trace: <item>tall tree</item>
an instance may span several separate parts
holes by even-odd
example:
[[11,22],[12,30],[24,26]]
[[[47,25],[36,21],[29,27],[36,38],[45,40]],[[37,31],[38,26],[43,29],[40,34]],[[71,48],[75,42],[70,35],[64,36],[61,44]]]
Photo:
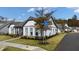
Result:
[[45,22],[48,22],[49,16],[50,18],[55,11],[53,11],[45,13],[46,9],[42,7],[40,10],[36,10],[36,14],[35,12],[36,18],[34,20],[36,23],[36,25],[35,25],[37,29],[39,29],[41,32],[41,39],[43,40],[42,43],[45,43],[44,39],[45,40],[43,36],[43,31],[45,31],[45,29],[48,29],[48,25],[45,25]]
[[72,20],[77,20],[77,15],[73,15]]

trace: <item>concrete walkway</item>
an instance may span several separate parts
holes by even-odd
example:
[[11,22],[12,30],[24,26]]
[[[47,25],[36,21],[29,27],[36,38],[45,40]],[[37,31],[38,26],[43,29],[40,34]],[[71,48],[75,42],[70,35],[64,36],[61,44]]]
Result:
[[0,46],[0,51],[3,51],[6,47],[7,46]]
[[17,37],[15,38],[9,39],[7,40],[3,40],[6,41],[10,41],[20,39],[22,37]]
[[[15,40],[20,38],[22,37],[16,37],[18,38],[7,39],[9,40],[4,40],[3,42]],[[0,45],[0,51],[3,51],[7,46]],[[0,42],[1,42],[1,41],[0,40]]]
[[8,41],[16,40],[22,37],[16,37],[18,38],[7,39],[9,40],[0,41],[0,46],[4,46],[0,49],[0,51],[6,47],[8,46],[18,48],[31,51],[47,51],[39,47],[27,45],[15,43],[9,42],[6,41]]
[[31,51],[47,51],[43,49],[42,48],[33,46],[20,44],[8,42],[2,41],[1,40],[0,45],[5,46],[9,46],[18,48]]

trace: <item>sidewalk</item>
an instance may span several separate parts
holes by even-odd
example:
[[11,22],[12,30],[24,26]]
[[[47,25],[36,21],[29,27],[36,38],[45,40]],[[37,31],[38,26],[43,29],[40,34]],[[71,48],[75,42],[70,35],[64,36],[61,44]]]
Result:
[[0,46],[0,51],[3,51],[6,47],[7,46]]
[[31,51],[47,51],[39,47],[27,45],[20,44],[8,42],[2,41],[1,40],[0,45],[7,46],[9,46],[18,48]]
[[15,38],[9,39],[7,40],[3,40],[6,41],[10,41],[20,39],[22,37],[17,37]]
[[6,41],[10,41],[15,40],[21,38],[19,37],[15,38],[9,39],[8,40],[0,41],[0,45],[6,47],[8,46],[18,48],[31,51],[47,51],[39,47],[27,45],[15,43],[8,42]]

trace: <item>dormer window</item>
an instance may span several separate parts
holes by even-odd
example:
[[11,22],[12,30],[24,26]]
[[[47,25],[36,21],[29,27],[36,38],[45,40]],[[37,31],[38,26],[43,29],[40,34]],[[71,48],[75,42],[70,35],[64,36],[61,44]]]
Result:
[[50,21],[49,20],[48,25],[52,25],[52,22]]

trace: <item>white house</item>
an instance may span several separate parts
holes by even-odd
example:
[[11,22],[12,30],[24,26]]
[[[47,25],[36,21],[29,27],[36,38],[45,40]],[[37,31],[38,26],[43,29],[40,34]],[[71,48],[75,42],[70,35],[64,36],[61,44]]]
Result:
[[15,31],[14,26],[16,25],[13,24],[9,26],[9,34],[15,34]]
[[71,31],[71,27],[67,26],[69,25],[67,24],[64,25],[64,30],[67,32]]
[[72,32],[76,32],[77,33],[78,32],[79,34],[79,27],[70,27],[72,28]]
[[56,24],[58,29],[58,33],[60,33],[64,31],[62,24]]
[[[28,37],[33,36],[33,37],[36,36],[40,37],[41,36],[41,32],[39,28],[38,30],[35,26],[36,22],[32,20],[30,20],[24,24],[23,29],[23,36],[30,36]],[[53,17],[49,18],[49,22],[51,22],[51,26],[50,24],[47,26],[50,28],[42,32],[42,36],[51,36],[56,34],[57,32],[57,28],[52,18]]]
[[14,34],[19,35],[23,35],[23,29],[22,25],[23,27],[23,22],[14,22],[10,24],[8,28],[9,28],[9,34]]
[[[28,20],[24,21],[26,22],[19,23],[19,26],[17,25],[16,27],[16,24],[11,24],[9,27],[9,34],[18,34],[16,33],[21,34],[24,36],[33,37],[40,37],[41,35],[41,30],[36,28],[35,26],[36,22],[31,18],[33,17],[29,17]],[[50,17],[48,22],[48,26],[45,26],[49,28],[43,31],[42,32],[42,36],[51,36],[57,34],[57,27],[55,23],[55,22],[52,17]],[[17,22],[16,23],[18,24]]]
[[8,33],[9,28],[8,30],[9,22],[5,21],[0,21],[0,34],[8,34]]

